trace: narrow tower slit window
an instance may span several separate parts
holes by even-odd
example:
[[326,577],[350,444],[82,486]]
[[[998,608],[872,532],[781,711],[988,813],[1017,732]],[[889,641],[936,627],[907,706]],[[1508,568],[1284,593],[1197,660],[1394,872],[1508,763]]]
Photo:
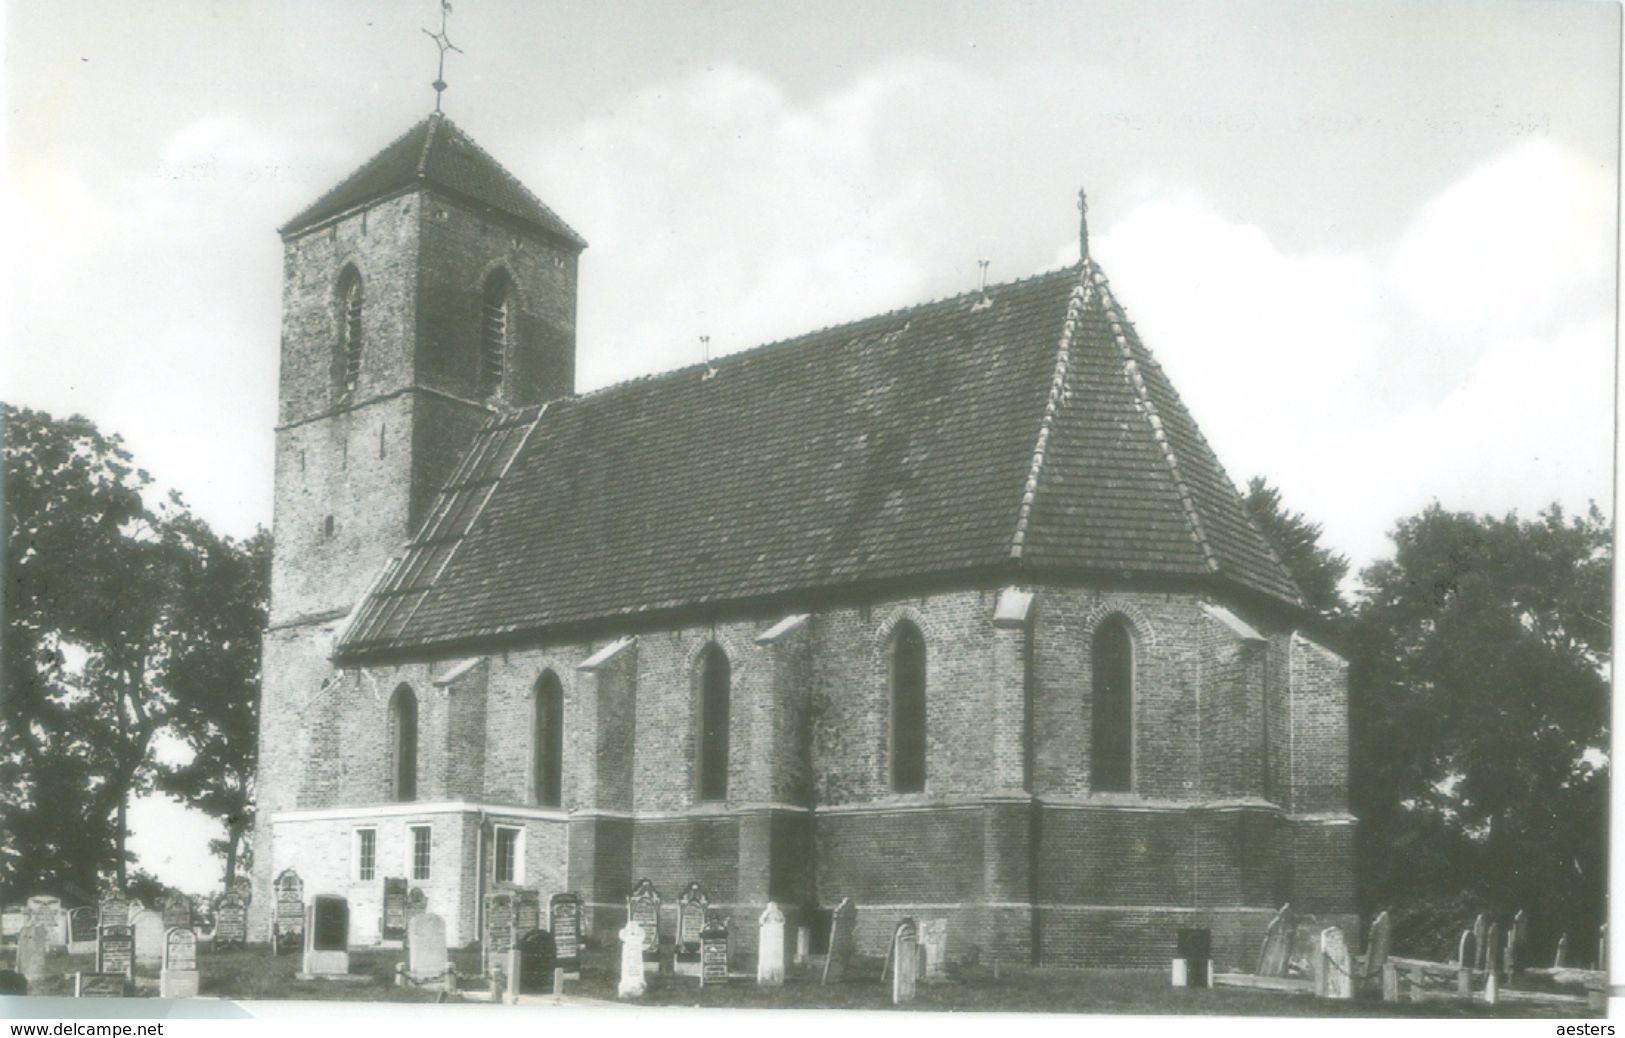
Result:
[[481,334],[478,381],[478,391],[481,398],[497,396],[503,388],[511,334],[512,316],[512,284],[504,273],[498,272],[488,280],[483,296]]
[[361,374],[363,337],[362,333],[363,291],[361,279],[354,267],[346,267],[340,278],[338,296],[340,312],[340,388],[342,397],[348,399],[355,392]]
[[1132,638],[1125,620],[1121,616],[1109,618],[1101,624],[1094,635],[1092,653],[1090,789],[1096,792],[1129,792],[1132,787],[1133,759],[1133,704],[1134,658]]
[[729,754],[729,729],[731,668],[728,658],[721,648],[713,643],[704,649],[700,658],[700,711],[699,796],[702,801],[723,801],[727,795]]
[[391,791],[394,800],[402,802],[415,800],[417,789],[418,723],[417,700],[411,688],[403,684],[394,693],[390,705]]
[[533,755],[533,799],[537,805],[547,807],[560,807],[562,800],[563,713],[563,692],[559,677],[549,669],[538,679],[535,694],[532,741]]
[[915,624],[905,621],[898,624],[893,634],[890,667],[892,702],[892,786],[896,793],[924,792],[926,779],[926,654],[923,636]]

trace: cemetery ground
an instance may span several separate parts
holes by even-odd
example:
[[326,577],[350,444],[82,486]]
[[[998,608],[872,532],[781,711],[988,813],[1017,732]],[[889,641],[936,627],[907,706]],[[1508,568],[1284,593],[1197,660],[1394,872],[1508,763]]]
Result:
[[[1383,1003],[1375,992],[1364,992],[1354,1001],[1321,1000],[1310,996],[1225,988],[1171,988],[1167,970],[1097,970],[1002,968],[996,978],[991,967],[960,971],[947,984],[920,984],[918,999],[905,1010],[1086,1013],[1122,1015],[1370,1016],[1438,1018],[1589,1017],[1586,1009],[1505,1003],[1494,1006],[1459,1002]],[[404,950],[359,948],[350,953],[351,973],[366,978],[347,982],[298,979],[299,954],[273,956],[264,946],[214,950],[200,946],[201,996],[237,1000],[318,1000],[422,1003],[483,1001],[483,985],[475,978],[478,956],[471,950],[452,950],[449,957],[464,977],[464,994],[441,996],[435,991],[396,987],[392,980],[396,964],[405,960]],[[881,960],[858,958],[846,980],[823,986],[819,964],[787,965],[784,987],[758,988],[754,976],[735,975],[728,984],[701,987],[696,979],[649,972],[647,994],[629,1004],[652,1006],[773,1009],[891,1009],[888,983],[881,982]],[[585,951],[582,980],[566,982],[565,994],[575,999],[616,1002],[617,952],[593,943]],[[91,956],[52,951],[46,963],[50,978],[35,994],[71,996],[73,971],[94,969]],[[10,968],[14,945],[0,950],[0,968]],[[139,981],[144,994],[156,995],[156,977]]]

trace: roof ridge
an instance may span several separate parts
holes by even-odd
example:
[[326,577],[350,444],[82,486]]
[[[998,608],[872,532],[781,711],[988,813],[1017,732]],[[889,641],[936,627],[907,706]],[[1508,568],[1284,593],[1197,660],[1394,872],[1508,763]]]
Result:
[[284,234],[306,219],[307,214],[319,211],[332,199],[338,196],[360,175],[422,128],[427,119],[414,124],[386,144],[353,169],[351,173],[343,177],[333,186],[312,202],[302,208],[278,228],[278,233]]
[[[470,135],[449,118],[439,113],[434,113],[438,121],[444,122],[460,140],[484,158],[531,202],[553,219],[572,237],[585,247],[586,241],[580,235],[518,177],[509,170]],[[427,158],[427,147],[425,153],[425,162]]]
[[1192,539],[1198,548],[1210,573],[1217,574],[1220,570],[1219,562],[1208,537],[1201,516],[1181,468],[1177,454],[1168,438],[1160,415],[1124,333],[1123,326],[1128,320],[1111,293],[1105,275],[1097,269],[1093,280],[1099,286],[1103,308],[1130,381],[1172,478],[1190,529]]
[[437,130],[443,118],[440,113],[436,112],[429,117],[423,145],[419,153],[416,169],[416,176],[420,179],[425,178],[429,155],[435,139]]
[[1051,383],[1023,490],[1009,552],[1011,560],[1019,562],[1022,558],[1027,530],[1035,500],[1045,454],[1058,411],[1064,398],[1072,345],[1083,314],[1087,307],[1092,287],[1089,276],[1092,265],[1085,257],[1078,264],[1079,273],[1078,282],[1069,294],[1062,328],[1058,339]]

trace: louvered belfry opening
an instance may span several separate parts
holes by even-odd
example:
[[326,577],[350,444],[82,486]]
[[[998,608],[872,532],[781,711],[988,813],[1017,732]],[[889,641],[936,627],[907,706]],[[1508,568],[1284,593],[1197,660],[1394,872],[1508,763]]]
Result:
[[362,333],[363,291],[360,276],[353,267],[347,267],[341,276],[339,290],[340,320],[341,392],[345,398],[352,396],[358,386],[361,370],[363,337]]
[[511,324],[511,283],[505,275],[498,273],[489,279],[483,296],[480,361],[479,366],[479,395],[483,400],[499,394],[503,388]]

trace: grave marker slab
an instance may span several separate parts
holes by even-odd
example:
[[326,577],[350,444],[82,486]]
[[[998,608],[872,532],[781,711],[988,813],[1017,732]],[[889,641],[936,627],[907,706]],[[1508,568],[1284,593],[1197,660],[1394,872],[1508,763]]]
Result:
[[550,928],[555,942],[556,968],[561,969],[569,979],[580,979],[581,959],[581,904],[579,896],[573,893],[553,894],[549,901],[549,916]]
[[28,921],[26,911],[22,906],[14,905],[8,905],[0,913],[0,939],[8,943],[15,942],[22,929],[26,926]]
[[921,921],[919,925],[919,941],[924,954],[923,980],[933,984],[946,982],[947,978],[946,968],[947,960],[946,952],[948,925],[948,919],[940,917]]
[[1354,995],[1352,966],[1345,936],[1340,927],[1332,926],[1321,931],[1319,952],[1314,973],[1315,977],[1315,989],[1317,996],[1336,999],[1352,999]]
[[234,890],[224,895],[216,908],[213,943],[216,948],[239,947],[246,943],[247,931],[247,915],[248,903]]
[[304,889],[303,881],[293,869],[285,869],[273,883],[276,902],[273,918],[273,950],[280,954],[302,947],[305,942],[306,910],[303,897]]
[[98,927],[117,926],[123,927],[130,925],[131,902],[119,892],[113,892],[103,897],[99,906]]
[[1363,974],[1365,981],[1368,983],[1375,979],[1380,979],[1389,955],[1391,936],[1391,921],[1387,911],[1382,911],[1373,922],[1369,936]]
[[508,953],[514,948],[516,899],[513,889],[492,891],[486,898],[484,949],[487,972],[505,965]]
[[539,890],[527,888],[515,888],[514,919],[515,941],[519,937],[533,930],[546,929],[546,921],[542,915],[542,908]]
[[1486,941],[1489,927],[1488,916],[1484,913],[1479,913],[1475,918],[1472,929],[1474,939],[1475,957],[1470,966],[1477,970],[1484,971],[1487,958],[1487,945]]
[[619,998],[640,998],[646,991],[644,972],[644,957],[647,940],[643,928],[635,918],[630,918],[618,934],[621,948],[620,965],[620,975],[617,992]]
[[430,978],[443,977],[448,964],[445,923],[441,917],[433,913],[424,912],[411,917],[407,925],[408,970],[414,979],[421,981]]
[[784,957],[785,951],[785,916],[775,903],[770,901],[759,918],[757,982],[759,986],[779,987],[783,985],[785,969]]
[[127,995],[127,978],[121,973],[79,972],[75,974],[74,998],[121,998]]
[[905,918],[895,928],[892,943],[892,958],[894,963],[891,999],[893,1005],[907,1004],[916,999],[919,963],[918,944],[918,925],[912,918]]
[[65,948],[68,942],[67,918],[60,899],[51,895],[38,895],[28,899],[26,909],[30,922],[43,928],[46,932],[48,944],[54,948]]
[[546,994],[551,990],[556,956],[556,945],[552,934],[546,930],[530,930],[521,939],[518,946],[518,990],[520,994]]
[[348,947],[349,941],[349,907],[346,898],[334,895],[317,895],[312,900],[307,912],[303,974],[314,977],[347,975],[349,971]]
[[849,968],[855,949],[855,928],[857,907],[849,896],[841,901],[832,917],[828,950],[822,980],[824,984],[843,980]]
[[71,954],[94,954],[96,945],[97,923],[97,910],[89,907],[78,907],[68,913],[68,926],[69,932],[68,949]]
[[96,958],[96,972],[103,974],[116,973],[132,981],[134,977],[135,947],[133,927],[113,925],[99,927]]
[[701,933],[705,929],[709,900],[698,883],[691,883],[678,898],[677,931],[674,944],[673,968],[676,975],[699,976],[701,972]]
[[191,927],[176,926],[166,930],[163,967],[160,976],[160,998],[197,998],[199,986],[199,974],[197,960],[197,932]]
[[702,987],[728,983],[729,937],[726,923],[717,913],[711,912],[700,934],[700,948],[701,962],[700,981]]
[[1525,911],[1520,908],[1515,914],[1507,933],[1503,961],[1503,968],[1508,975],[1515,974],[1520,967],[1523,954],[1523,947],[1527,933],[1527,923]]
[[137,970],[156,970],[161,968],[163,956],[165,928],[159,913],[148,909],[143,909],[132,914],[132,927],[135,945],[135,965]]
[[1560,969],[1567,967],[1568,936],[1565,931],[1560,936],[1556,949],[1554,957],[1553,968]]
[[404,941],[407,934],[407,880],[403,877],[386,877],[383,881],[383,894],[380,927],[380,938],[385,941]]
[[642,879],[628,897],[628,919],[638,923],[643,935],[645,961],[659,962],[659,920],[661,897],[648,879]]
[[31,990],[37,988],[46,978],[46,960],[50,939],[46,926],[36,923],[30,923],[22,928],[18,935],[16,957],[16,968],[26,979]]
[[1285,977],[1290,956],[1292,937],[1296,930],[1297,921],[1290,904],[1285,904],[1270,921],[1262,950],[1257,975],[1265,977]]
[[178,893],[171,893],[160,900],[158,908],[161,919],[166,929],[177,927],[191,927],[193,923],[193,912],[190,898]]
[[811,927],[806,925],[798,925],[796,932],[796,939],[795,962],[799,965],[805,964],[811,955]]

